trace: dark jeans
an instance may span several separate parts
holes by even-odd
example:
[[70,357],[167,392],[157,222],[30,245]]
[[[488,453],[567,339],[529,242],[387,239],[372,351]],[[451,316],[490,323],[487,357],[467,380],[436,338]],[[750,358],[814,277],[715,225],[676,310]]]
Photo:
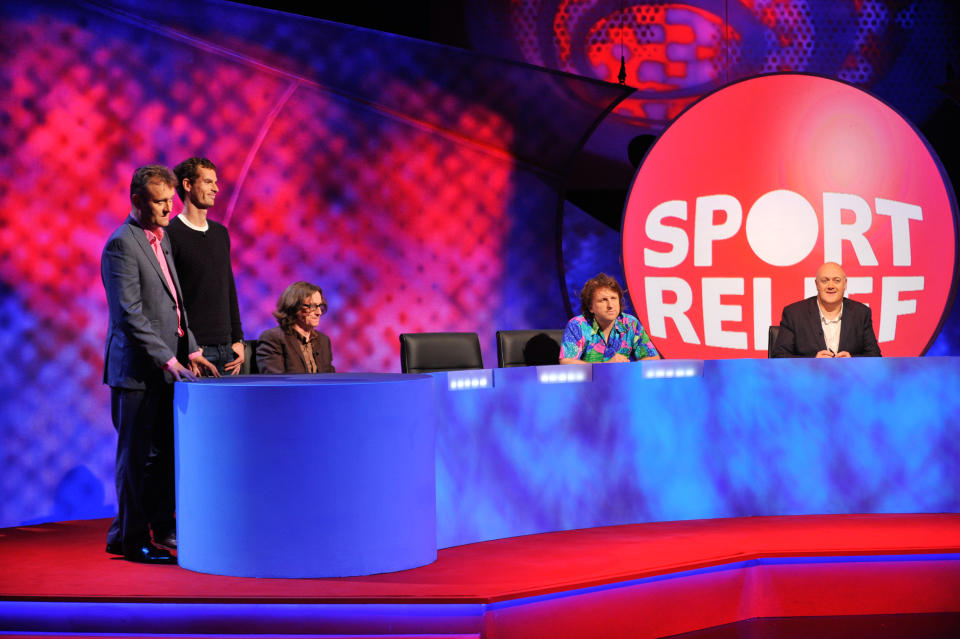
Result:
[[203,356],[215,366],[222,376],[226,374],[225,369],[226,364],[236,359],[237,355],[232,348],[232,344],[226,344],[213,345],[205,346],[201,346]]

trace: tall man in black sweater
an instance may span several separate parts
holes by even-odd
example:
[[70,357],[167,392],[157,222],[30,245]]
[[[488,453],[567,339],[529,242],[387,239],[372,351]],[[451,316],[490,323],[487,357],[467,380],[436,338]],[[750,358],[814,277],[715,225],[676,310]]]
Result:
[[231,245],[229,235],[225,226],[207,218],[207,211],[213,205],[218,192],[216,166],[206,158],[192,157],[177,165],[174,170],[177,180],[176,190],[184,204],[184,210],[171,221],[168,229],[172,242],[172,252],[176,268],[179,274],[185,304],[197,342],[202,348],[204,357],[214,364],[222,374],[238,374],[244,361],[243,335],[230,256]]

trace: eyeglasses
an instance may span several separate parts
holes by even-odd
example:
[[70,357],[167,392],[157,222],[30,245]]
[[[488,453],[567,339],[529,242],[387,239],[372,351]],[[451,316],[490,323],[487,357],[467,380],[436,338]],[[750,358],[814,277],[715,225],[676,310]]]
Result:
[[319,304],[302,304],[300,309],[309,312],[318,310],[322,313],[326,313],[327,309],[327,304],[324,302]]

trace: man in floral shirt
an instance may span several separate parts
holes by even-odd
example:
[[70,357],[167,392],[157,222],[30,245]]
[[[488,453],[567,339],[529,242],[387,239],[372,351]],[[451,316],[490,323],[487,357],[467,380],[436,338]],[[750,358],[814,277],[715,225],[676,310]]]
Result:
[[586,282],[581,292],[581,314],[569,320],[564,332],[559,360],[561,364],[583,364],[609,362],[622,362],[661,358],[645,329],[636,317],[622,312],[622,289],[615,279],[605,274],[601,273]]

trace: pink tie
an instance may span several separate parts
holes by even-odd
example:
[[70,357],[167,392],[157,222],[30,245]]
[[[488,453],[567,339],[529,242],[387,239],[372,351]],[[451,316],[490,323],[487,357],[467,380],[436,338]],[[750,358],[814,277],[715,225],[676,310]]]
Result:
[[182,337],[184,333],[181,322],[181,315],[176,291],[161,245],[163,234],[162,229],[158,228],[155,232],[147,231],[147,236],[151,246],[158,261],[165,278],[166,283],[176,302],[178,321],[178,336]]

